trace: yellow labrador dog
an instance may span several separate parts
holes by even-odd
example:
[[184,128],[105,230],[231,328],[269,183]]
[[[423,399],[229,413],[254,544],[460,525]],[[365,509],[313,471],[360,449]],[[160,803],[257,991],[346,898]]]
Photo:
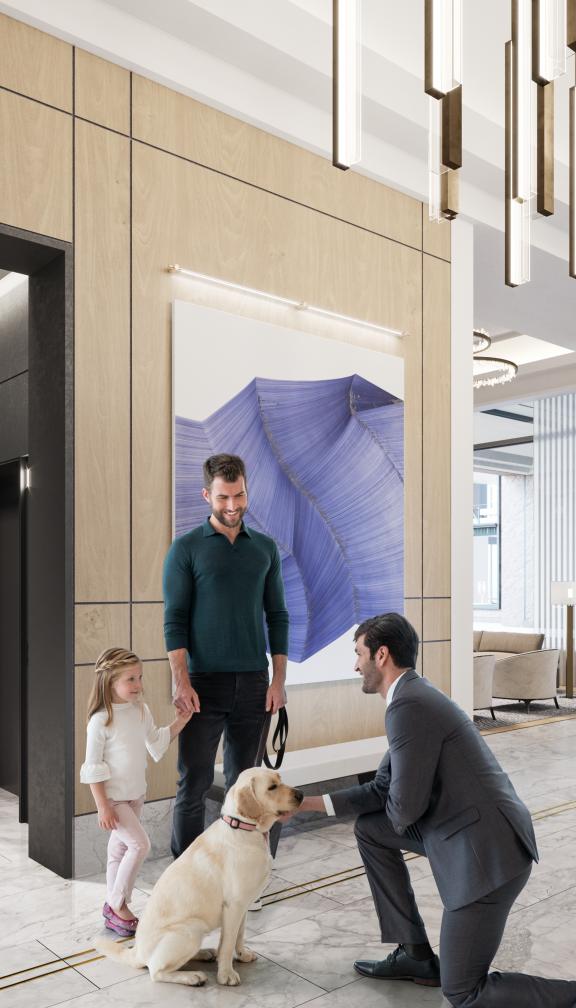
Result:
[[[133,947],[128,948],[109,939],[101,939],[96,942],[97,949],[113,959],[136,968],[147,967],[152,980],[196,986],[204,984],[207,978],[203,972],[183,971],[182,967],[190,960],[218,961],[217,980],[222,985],[238,985],[241,979],[233,966],[233,958],[243,962],[255,961],[256,955],[244,946],[244,926],[247,908],[261,893],[272,869],[267,832],[282,814],[296,810],[302,802],[302,793],[282,784],[279,773],[261,768],[254,768],[242,772],[226,796],[221,816],[165,871],[156,884],[139,922]],[[218,951],[201,948],[204,936],[218,927],[222,928]]]

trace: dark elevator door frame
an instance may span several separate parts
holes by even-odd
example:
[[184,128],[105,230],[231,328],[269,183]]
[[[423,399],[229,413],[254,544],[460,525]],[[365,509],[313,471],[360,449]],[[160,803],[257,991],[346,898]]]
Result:
[[73,556],[74,542],[74,470],[73,419],[74,415],[73,306],[73,251],[70,243],[0,224],[0,268],[29,275],[29,355],[28,359],[30,488],[27,495],[26,582],[27,638],[27,720],[29,856],[65,878],[73,875],[74,705],[74,661],[73,642],[74,608]]

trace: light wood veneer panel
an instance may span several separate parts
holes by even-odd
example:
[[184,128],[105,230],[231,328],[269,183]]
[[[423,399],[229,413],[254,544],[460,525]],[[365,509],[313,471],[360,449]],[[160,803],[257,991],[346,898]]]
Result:
[[76,237],[75,304],[76,322],[75,345],[75,494],[76,524],[75,581],[77,601],[122,601],[130,598],[130,337],[129,140],[92,124],[76,121]]
[[76,664],[95,662],[100,653],[105,649],[111,647],[119,647],[130,648],[130,613],[128,604],[102,604],[98,605],[75,605],[75,660]]
[[449,220],[443,220],[439,222],[430,221],[428,214],[428,205],[423,203],[423,232],[422,236],[423,242],[422,246],[423,252],[449,261],[451,258],[451,226]]
[[425,255],[423,259],[423,371],[425,378],[423,388],[423,546],[423,593],[424,597],[447,596],[451,594],[451,335],[450,263]]
[[75,668],[75,688],[74,692],[75,712],[75,763],[74,770],[75,792],[75,815],[96,811],[89,786],[80,782],[80,769],[85,759],[86,745],[86,717],[88,700],[94,679],[94,670],[92,666],[81,666]]
[[38,100],[68,112],[72,110],[73,69],[72,64],[73,49],[71,45],[0,13],[0,86]]
[[257,128],[142,77],[133,75],[133,135],[137,139],[317,209],[418,249],[422,247],[421,205],[418,201],[351,171],[343,172],[333,167],[331,162]]
[[142,659],[165,659],[166,653],[163,632],[163,603],[140,603],[133,605],[132,610],[133,635],[132,642],[133,650]]
[[[412,624],[418,635],[420,642],[423,638],[423,625],[422,614],[423,600],[419,598],[404,599],[404,614],[407,620]],[[422,648],[420,644],[416,665],[416,669],[421,675],[422,669]]]
[[449,696],[451,695],[451,646],[450,641],[424,643],[421,645],[422,655],[422,668],[423,674],[430,682]]
[[[147,662],[144,666],[144,698],[150,709],[156,724],[160,726],[169,724],[174,720],[175,710],[172,703],[171,688],[171,676],[168,660],[159,662]],[[177,772],[176,768],[178,743],[175,739],[161,760],[157,764],[149,756],[147,768],[147,801],[174,796],[176,790]]]
[[72,241],[72,121],[69,115],[6,91],[0,91],[0,134],[2,141],[0,148],[0,220],[10,225],[68,241]]
[[75,88],[76,96],[75,111],[77,116],[125,134],[130,133],[130,71],[81,49],[75,49]]
[[[287,707],[290,723],[288,749],[293,750],[377,736],[384,734],[385,705],[380,695],[367,695],[362,692],[360,675],[356,680],[287,687],[288,701]],[[352,645],[350,651],[352,669],[354,656]]]
[[422,609],[423,603],[421,598],[410,598],[404,600],[404,616],[412,625],[416,631],[420,639],[422,639],[423,631]]
[[451,639],[451,599],[448,598],[444,599],[423,599],[423,630],[422,639],[425,641],[445,641]]
[[420,256],[418,252],[166,154],[135,143],[133,155],[134,174],[133,189],[134,226],[133,241],[133,414],[134,418],[133,493],[136,506],[133,512],[133,597],[135,601],[156,600],[161,596],[161,567],[171,536],[170,412],[171,408],[170,303],[175,294],[192,299],[191,289],[165,272],[169,263],[178,262],[196,270],[370,320],[410,332],[420,333],[421,289]]

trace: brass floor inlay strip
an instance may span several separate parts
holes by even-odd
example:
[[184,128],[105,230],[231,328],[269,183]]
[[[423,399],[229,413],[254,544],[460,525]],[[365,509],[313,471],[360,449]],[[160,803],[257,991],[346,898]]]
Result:
[[[68,963],[67,960],[76,959],[80,956],[89,955],[97,950],[91,948],[53,959],[44,963],[0,976],[0,992],[13,987],[104,959],[101,954],[79,962]],[[263,901],[264,908],[293,898],[315,892],[328,887],[363,877],[366,873],[362,864],[306,882],[295,885],[270,893]],[[576,809],[576,799],[531,813],[532,820],[537,821]],[[62,962],[66,965],[34,976],[14,981],[8,984],[2,984],[5,980],[54,965]],[[411,852],[404,852],[404,861],[419,859],[422,855]],[[131,938],[123,938],[117,943],[123,943],[131,940]]]
[[553,724],[557,722],[562,722],[576,718],[576,713],[561,715],[554,717],[546,717],[504,726],[499,726],[492,728],[479,729],[482,735],[488,735],[525,729],[544,725]]

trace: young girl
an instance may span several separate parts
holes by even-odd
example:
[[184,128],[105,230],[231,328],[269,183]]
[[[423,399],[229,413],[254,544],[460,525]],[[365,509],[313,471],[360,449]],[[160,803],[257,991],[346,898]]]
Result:
[[89,784],[97,806],[99,827],[111,831],[107,855],[107,901],[102,909],[106,927],[126,937],[135,932],[138,921],[128,906],[137,872],[150,849],[149,839],[140,822],[145,795],[146,749],[157,762],[164,755],[172,739],[176,737],[192,715],[178,712],[174,721],[168,726],[157,728],[147,705],[142,702],[142,666],[139,658],[132,652],[119,648],[111,648],[100,654],[95,667],[96,679],[89,699],[86,758],[80,772],[81,782]]

